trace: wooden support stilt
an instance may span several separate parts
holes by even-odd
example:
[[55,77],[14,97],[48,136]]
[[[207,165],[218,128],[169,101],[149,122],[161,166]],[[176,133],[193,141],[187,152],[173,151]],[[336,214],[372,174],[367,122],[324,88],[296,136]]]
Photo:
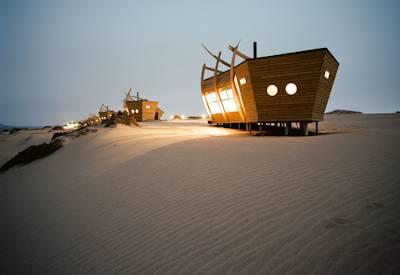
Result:
[[316,126],[316,131],[315,132],[317,136],[318,134],[318,121],[316,121],[316,125],[315,128]]
[[304,128],[303,126],[304,130],[304,136],[308,136],[308,123],[306,122],[304,122]]

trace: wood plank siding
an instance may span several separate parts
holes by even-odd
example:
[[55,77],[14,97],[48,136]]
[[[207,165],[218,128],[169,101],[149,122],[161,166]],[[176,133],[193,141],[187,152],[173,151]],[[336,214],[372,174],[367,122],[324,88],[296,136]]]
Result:
[[129,113],[133,115],[137,122],[146,121],[159,120],[163,114],[164,112],[159,109],[158,106],[158,102],[156,101],[140,100],[136,101],[129,101],[126,103],[127,107]]
[[[245,83],[238,84],[243,105],[244,113],[244,119],[239,116],[239,112],[227,113],[225,117],[221,114],[211,115],[212,123],[264,122],[277,122],[318,121],[322,120],[329,97],[337,72],[339,64],[326,48],[252,59],[248,59],[234,67],[234,73],[238,80],[245,78]],[[217,75],[217,89],[231,87],[230,70]],[[211,77],[202,81],[202,96],[215,91],[215,77]],[[294,83],[297,87],[297,91],[294,95],[290,95],[284,90],[288,83]],[[267,95],[267,88],[270,84],[278,87],[278,93],[274,96]],[[325,71],[329,71],[329,79],[324,78]]]

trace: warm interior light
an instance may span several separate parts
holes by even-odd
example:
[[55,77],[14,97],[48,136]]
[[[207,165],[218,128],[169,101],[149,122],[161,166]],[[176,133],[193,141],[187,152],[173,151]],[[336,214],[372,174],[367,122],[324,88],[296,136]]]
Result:
[[278,87],[275,85],[272,84],[267,87],[267,92],[269,96],[275,96],[278,92]]
[[227,112],[234,112],[238,111],[237,106],[233,97],[233,94],[232,89],[228,89],[226,90],[222,90],[219,92],[222,102],[224,109]]
[[240,82],[240,85],[243,85],[247,83],[246,78],[244,77],[242,78],[241,78],[239,82]]
[[234,100],[235,99],[232,99],[222,100],[224,108],[226,112],[236,112],[238,111],[237,106]]
[[220,91],[220,94],[219,92],[221,100],[222,100],[228,99],[228,96],[226,91],[224,90],[222,91]]
[[205,119],[207,117],[204,113],[202,116],[202,119]]
[[149,109],[150,107],[150,105],[146,105],[146,109]]
[[134,113],[135,112],[132,108],[131,112]]
[[212,102],[214,103],[209,103],[209,107],[212,114],[217,114],[221,113],[221,110],[218,104],[218,102]]
[[210,109],[210,112],[213,114],[217,114],[221,113],[221,109],[220,108],[217,100],[217,96],[215,92],[213,92],[206,95],[206,100]]
[[209,103],[216,102],[217,100],[216,93],[212,92],[214,93],[210,93],[206,95],[207,102]]
[[327,80],[328,78],[329,80],[330,72],[326,70],[324,74],[324,76]]
[[134,111],[137,113],[139,113],[139,110],[137,109]]
[[234,84],[236,91],[237,92],[241,107],[243,108],[243,112],[244,110],[243,100],[242,97],[240,87],[238,81],[237,76],[235,73],[234,80]]
[[228,98],[233,98],[233,94],[232,89],[229,89],[227,90]]
[[297,91],[297,87],[294,83],[291,83],[287,84],[285,89],[287,93],[287,94],[292,95],[294,95]]
[[70,121],[71,122],[67,122],[63,127],[63,129],[73,129],[78,128],[80,124],[78,122]]
[[209,116],[211,116],[211,112],[210,111],[204,95],[202,95],[202,97],[203,103]]

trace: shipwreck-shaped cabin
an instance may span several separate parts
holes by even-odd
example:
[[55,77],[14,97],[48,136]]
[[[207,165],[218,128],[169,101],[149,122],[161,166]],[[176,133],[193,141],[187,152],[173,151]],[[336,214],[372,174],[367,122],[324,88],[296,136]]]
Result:
[[124,105],[124,110],[128,112],[129,114],[134,116],[137,122],[160,120],[164,113],[158,106],[158,102],[140,98],[138,92],[136,96],[132,96],[131,93],[131,89],[125,94]]
[[[228,127],[234,125],[247,130],[251,129],[256,125],[284,125],[286,135],[293,123],[297,123],[304,134],[308,135],[307,124],[315,121],[318,130],[318,122],[322,120],[338,69],[339,63],[327,48],[323,48],[271,56],[257,57],[257,44],[253,43],[254,54],[252,58],[239,51],[237,46],[229,46],[232,56],[230,62],[223,60],[220,51],[217,56],[205,48],[210,55],[215,59],[216,64],[211,67],[203,65],[201,73],[201,92],[204,105],[210,117],[211,123]],[[205,71],[210,71],[212,75],[205,79]],[[237,57],[243,59],[241,63],[235,64]],[[225,66],[226,70],[220,69],[221,65]]]
[[96,114],[91,114],[85,121],[86,124],[89,125],[99,125],[102,121],[100,117],[95,115]]
[[114,112],[115,111],[110,110],[108,106],[104,104],[102,104],[99,110],[99,116],[101,120],[101,121],[105,121],[110,119],[113,116]]

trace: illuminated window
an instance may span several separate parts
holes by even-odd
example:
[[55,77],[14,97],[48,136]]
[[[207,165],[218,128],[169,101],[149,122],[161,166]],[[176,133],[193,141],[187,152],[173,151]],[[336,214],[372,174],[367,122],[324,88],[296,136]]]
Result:
[[287,93],[287,94],[292,95],[294,95],[297,91],[297,87],[294,83],[290,83],[286,85],[285,89]]
[[219,92],[221,100],[225,100],[228,99],[228,96],[226,91],[224,90],[223,90]]
[[217,98],[216,93],[210,93],[206,95],[206,98],[208,103],[217,102]]
[[330,72],[326,70],[324,74],[324,76],[327,80],[328,78],[329,80]]
[[245,77],[241,78],[239,82],[240,82],[240,86],[241,85],[247,84],[245,83],[247,82]]
[[219,93],[221,98],[224,109],[227,112],[234,112],[238,111],[237,106],[234,99],[232,89],[226,89],[228,90],[223,90]]
[[206,95],[206,100],[210,109],[210,112],[213,114],[217,114],[221,113],[221,110],[219,106],[216,93],[210,93]]
[[234,84],[236,91],[238,95],[238,97],[240,101],[241,106],[243,107],[243,102],[240,88],[236,74],[235,73],[234,80]]
[[208,105],[206,101],[206,99],[204,95],[202,95],[202,97],[203,103],[209,116],[211,116],[211,113],[209,109]]
[[277,86],[272,84],[273,85],[269,85],[267,88],[267,92],[269,96],[274,96],[278,93],[278,89]]
[[146,109],[149,109],[150,107],[150,105],[146,105]]
[[132,109],[131,112],[134,113],[135,113],[135,110]]
[[137,113],[139,113],[139,110],[137,109],[134,111]]

